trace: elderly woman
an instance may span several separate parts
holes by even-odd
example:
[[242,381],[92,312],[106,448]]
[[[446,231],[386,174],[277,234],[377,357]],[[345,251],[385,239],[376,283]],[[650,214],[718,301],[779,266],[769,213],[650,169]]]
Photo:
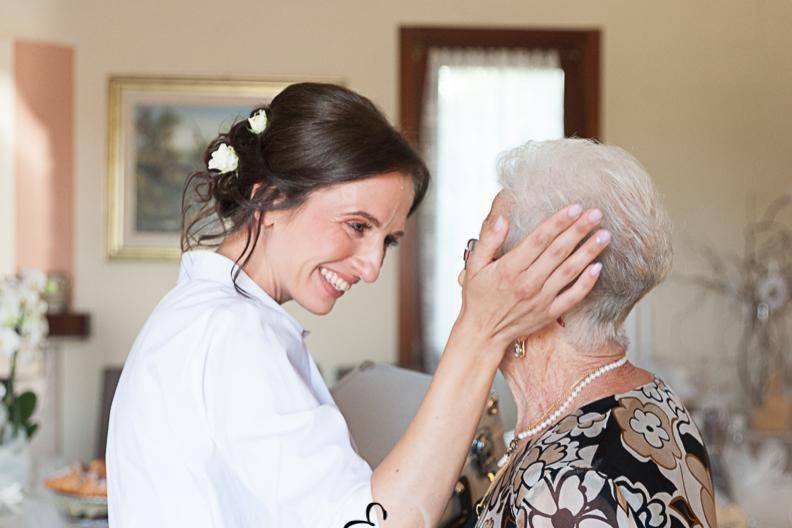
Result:
[[498,167],[503,190],[496,201],[495,210],[508,216],[511,227],[505,250],[524,238],[543,217],[564,203],[577,202],[604,212],[603,227],[618,234],[601,257],[602,275],[591,293],[578,307],[539,332],[515,343],[513,353],[507,354],[500,367],[515,398],[518,411],[515,437],[492,486],[480,503],[477,528],[528,527],[716,527],[715,510],[707,453],[698,429],[677,396],[662,380],[626,361],[625,319],[637,302],[664,279],[672,264],[669,220],[648,174],[637,160],[623,149],[576,138],[544,142],[530,142],[503,154]]

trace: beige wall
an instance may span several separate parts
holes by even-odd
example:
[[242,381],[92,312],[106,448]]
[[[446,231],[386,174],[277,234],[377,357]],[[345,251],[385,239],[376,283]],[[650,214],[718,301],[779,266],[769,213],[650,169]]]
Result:
[[[73,0],[68,10],[55,1],[3,2],[0,33],[42,37],[72,43],[76,50],[76,181],[75,300],[78,307],[92,312],[94,334],[88,343],[70,345],[63,353],[64,450],[68,456],[89,456],[94,442],[100,367],[122,361],[146,315],[175,280],[176,264],[151,262],[109,262],[104,259],[104,217],[106,105],[106,78],[111,73],[212,74],[317,74],[344,77],[350,87],[370,96],[394,119],[397,109],[397,27],[402,24],[495,25],[546,27],[600,27],[603,31],[603,137],[634,152],[653,173],[677,224],[678,269],[691,268],[691,251],[684,245],[687,236],[737,250],[748,195],[755,194],[760,205],[782,191],[790,191],[792,151],[789,147],[792,82],[792,5],[785,1],[668,0],[661,2],[559,0],[479,2],[339,0],[335,2],[239,0],[205,5],[186,0],[143,0],[136,2]],[[358,289],[324,320],[297,314],[313,331],[309,344],[326,371],[367,357],[386,360],[395,358],[396,272],[393,257],[377,285]],[[706,361],[729,355],[730,337],[722,332],[724,317],[716,308],[699,309],[693,316],[681,317],[679,308],[693,297],[689,289],[671,283],[650,298],[656,354],[706,366]]]

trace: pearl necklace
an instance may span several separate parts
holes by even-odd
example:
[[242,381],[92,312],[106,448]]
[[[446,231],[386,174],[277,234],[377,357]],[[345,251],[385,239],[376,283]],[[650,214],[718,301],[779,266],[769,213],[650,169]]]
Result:
[[571,392],[560,406],[546,418],[537,425],[526,430],[518,433],[511,442],[508,450],[498,462],[497,465],[500,468],[508,461],[509,457],[516,447],[518,442],[527,438],[533,436],[542,431],[554,423],[560,418],[562,414],[574,401],[579,396],[583,389],[596,379],[601,376],[624,365],[627,361],[627,357],[625,356],[616,361],[602,366],[589,374],[574,386]]

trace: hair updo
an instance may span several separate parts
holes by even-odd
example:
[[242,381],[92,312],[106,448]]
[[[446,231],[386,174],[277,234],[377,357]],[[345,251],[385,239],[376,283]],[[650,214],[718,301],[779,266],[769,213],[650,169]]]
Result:
[[266,128],[260,133],[253,132],[247,119],[240,120],[210,143],[204,154],[205,167],[220,144],[226,144],[233,148],[239,160],[236,171],[222,173],[207,169],[192,173],[186,182],[182,198],[182,219],[181,250],[186,251],[199,247],[217,247],[228,235],[245,230],[247,239],[245,249],[237,259],[237,273],[247,262],[255,247],[261,227],[255,213],[293,208],[303,203],[313,191],[332,185],[359,180],[391,172],[399,172],[413,179],[414,197],[410,212],[414,211],[425,195],[430,178],[425,163],[369,99],[341,86],[317,83],[300,83],[288,86],[267,105],[252,110],[251,117],[263,110],[267,118]]

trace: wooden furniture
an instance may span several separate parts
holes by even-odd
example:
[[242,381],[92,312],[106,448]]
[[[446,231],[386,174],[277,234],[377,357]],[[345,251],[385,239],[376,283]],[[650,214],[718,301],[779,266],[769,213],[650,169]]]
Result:
[[48,314],[47,318],[49,325],[49,337],[64,337],[87,338],[90,333],[90,316],[85,313],[64,313],[62,314]]

